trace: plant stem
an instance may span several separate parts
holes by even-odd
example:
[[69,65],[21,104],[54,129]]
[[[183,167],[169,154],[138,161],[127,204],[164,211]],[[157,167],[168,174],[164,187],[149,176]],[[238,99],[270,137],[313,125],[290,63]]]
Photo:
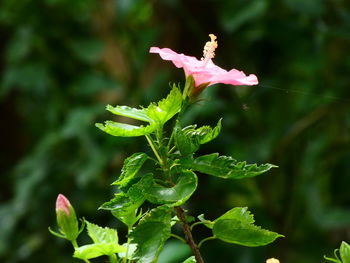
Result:
[[186,244],[187,243],[186,240],[179,236],[175,234],[171,233],[171,236],[178,239],[179,240]]
[[117,258],[115,254],[113,254],[109,255],[109,257],[110,263],[117,263]]
[[158,160],[161,166],[163,163],[163,162],[159,155],[159,154],[156,149],[154,145],[153,141],[149,135],[145,135],[146,138],[149,144]]
[[78,246],[77,242],[78,241],[75,240],[71,241],[71,242],[74,248],[77,248]]
[[168,152],[168,154],[172,153],[176,148],[174,145]]
[[128,252],[129,254],[130,239],[129,237],[131,228],[128,227],[128,232],[127,241],[127,245],[124,260],[123,258],[123,263],[130,262],[128,258],[129,257]]
[[193,223],[190,228],[191,230],[192,231],[195,226],[204,224],[206,223],[201,221],[199,222]]
[[204,261],[201,255],[198,247],[193,238],[191,230],[189,225],[187,221],[185,216],[185,212],[182,207],[179,206],[175,207],[175,208],[178,219],[179,218],[183,225],[183,229],[186,239],[187,244],[189,245],[195,257],[197,263],[204,263]]
[[198,243],[198,248],[200,248],[204,242],[215,239],[217,238],[215,236],[211,236],[211,237],[206,238],[200,241],[199,245]]

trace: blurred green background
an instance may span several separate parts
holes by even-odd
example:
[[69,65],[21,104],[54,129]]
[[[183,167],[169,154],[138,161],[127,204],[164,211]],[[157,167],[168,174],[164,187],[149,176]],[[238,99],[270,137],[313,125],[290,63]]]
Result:
[[[217,34],[219,43],[214,62],[226,69],[236,68],[258,76],[261,84],[251,87],[237,87],[217,85],[208,88],[203,95],[204,100],[193,108],[187,119],[202,124],[214,124],[223,115],[223,131],[219,138],[202,148],[201,153],[215,151],[251,162],[268,162],[276,164],[279,168],[253,179],[229,181],[203,176],[199,176],[200,186],[187,207],[194,216],[204,212],[209,220],[236,206],[248,206],[254,214],[258,224],[287,236],[263,248],[246,248],[215,241],[207,242],[202,249],[206,262],[260,263],[271,257],[277,257],[284,263],[301,263],[324,262],[323,255],[332,253],[342,240],[350,241],[350,3],[346,0],[157,0],[0,0],[0,112],[1,116],[0,201],[0,262],[80,262],[71,258],[72,250],[69,244],[50,235],[47,226],[56,227],[54,207],[58,193],[63,193],[71,200],[79,216],[99,224],[117,227],[122,235],[126,230],[106,211],[96,211],[100,205],[111,198],[115,189],[108,185],[117,178],[124,158],[137,151],[148,151],[145,139],[115,138],[103,133],[94,127],[94,123],[113,117],[104,110],[105,104],[138,106],[163,97],[169,90],[169,82],[184,83],[183,71],[147,52],[151,46],[168,47],[176,51],[200,58],[209,33]],[[167,247],[159,263],[180,262],[189,252],[176,242]],[[197,240],[209,233],[199,226],[195,233]],[[93,262],[105,262],[100,258]]]

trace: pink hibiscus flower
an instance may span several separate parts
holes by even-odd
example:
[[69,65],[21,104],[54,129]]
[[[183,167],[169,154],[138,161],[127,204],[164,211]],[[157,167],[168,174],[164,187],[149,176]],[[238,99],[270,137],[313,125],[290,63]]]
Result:
[[150,47],[150,53],[158,53],[162,59],[172,61],[177,68],[183,68],[185,73],[186,77],[192,75],[195,83],[195,89],[192,93],[197,93],[206,87],[218,83],[234,85],[254,85],[258,84],[258,78],[253,74],[246,76],[244,72],[234,69],[227,71],[214,64],[211,59],[215,56],[214,52],[217,47],[216,37],[212,34],[210,34],[211,41],[207,42],[204,48],[204,54],[202,59],[200,60],[192,56],[187,56],[183,54],[179,54],[168,48]]

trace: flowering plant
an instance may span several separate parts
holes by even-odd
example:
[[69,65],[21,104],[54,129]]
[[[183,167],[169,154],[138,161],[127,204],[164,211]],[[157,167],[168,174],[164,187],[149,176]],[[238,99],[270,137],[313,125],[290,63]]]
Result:
[[[103,131],[114,136],[126,137],[145,136],[153,155],[142,152],[135,153],[126,159],[120,175],[113,184],[118,186],[119,190],[111,200],[103,204],[100,209],[108,210],[127,227],[127,242],[119,245],[117,230],[98,226],[83,220],[87,227],[88,233],[93,242],[79,247],[76,241],[77,235],[80,233],[74,211],[69,202],[61,194],[58,198],[56,212],[62,235],[54,232],[57,236],[66,238],[72,242],[75,251],[73,256],[88,263],[90,259],[105,255],[109,257],[110,262],[130,262],[149,263],[156,262],[167,240],[172,237],[176,238],[189,245],[193,255],[183,262],[189,263],[194,262],[203,263],[204,260],[200,252],[201,246],[207,241],[216,239],[229,243],[252,247],[269,244],[282,235],[256,226],[253,216],[246,207],[234,207],[217,218],[209,220],[202,214],[195,218],[189,215],[184,206],[198,187],[197,173],[201,176],[207,175],[229,180],[249,178],[259,175],[277,166],[268,163],[259,165],[239,161],[229,156],[225,156],[214,153],[200,156],[196,154],[201,145],[214,140],[221,132],[221,118],[215,127],[191,125],[184,126],[182,119],[183,113],[190,108],[194,98],[205,88],[216,83],[236,85],[256,85],[258,81],[255,75],[246,76],[243,72],[234,69],[227,71],[215,65],[212,61],[217,44],[215,35],[210,34],[211,41],[205,44],[202,60],[176,53],[169,49],[151,48],[150,52],[159,54],[163,59],[172,61],[176,67],[185,69],[186,81],[184,88],[174,85],[166,98],[156,103],[152,103],[147,107],[137,109],[126,106],[107,106],[107,110],[116,115],[126,117],[148,123],[139,126],[112,121],[95,124]],[[197,243],[192,233],[192,229],[201,224],[213,233]],[[182,225],[183,236],[176,235],[172,230],[175,224]],[[165,129],[165,124],[176,117],[170,132]],[[69,222],[75,227],[66,227],[62,222]],[[146,202],[150,209],[141,209]],[[147,161],[150,165],[148,170],[144,165]]]

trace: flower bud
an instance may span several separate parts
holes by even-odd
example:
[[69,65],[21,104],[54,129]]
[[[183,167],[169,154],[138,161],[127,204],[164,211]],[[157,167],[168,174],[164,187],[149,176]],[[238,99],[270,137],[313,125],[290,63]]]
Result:
[[72,241],[76,240],[76,239],[79,234],[78,222],[74,209],[67,198],[63,195],[59,194],[56,201],[56,211],[57,223],[59,227],[60,231],[68,240]]

